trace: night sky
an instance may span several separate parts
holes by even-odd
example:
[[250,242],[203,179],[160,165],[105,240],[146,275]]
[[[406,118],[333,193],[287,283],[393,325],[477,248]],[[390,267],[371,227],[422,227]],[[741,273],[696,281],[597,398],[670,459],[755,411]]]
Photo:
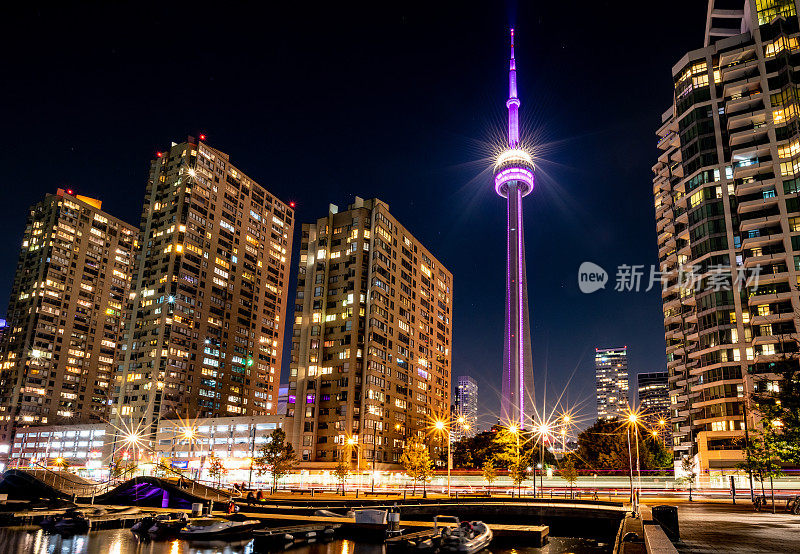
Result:
[[[102,200],[105,211],[138,225],[149,161],[157,150],[203,132],[212,146],[230,154],[232,162],[283,200],[297,202],[295,248],[299,248],[299,224],[326,215],[329,202],[344,208],[356,195],[388,201],[394,215],[437,255],[454,274],[453,374],[471,374],[480,383],[482,423],[493,423],[499,410],[504,305],[505,203],[493,190],[489,167],[504,127],[507,90],[507,28],[512,22],[517,30],[517,61],[524,138],[536,145],[537,189],[524,200],[528,274],[537,394],[546,382],[549,407],[565,388],[564,399],[588,420],[594,418],[594,347],[628,345],[631,373],[665,369],[660,293],[614,292],[613,281],[618,264],[657,264],[651,169],[657,155],[655,131],[671,101],[671,67],[686,51],[702,47],[706,2],[681,0],[662,4],[660,13],[648,13],[640,2],[522,2],[512,9],[500,2],[375,2],[358,7],[350,2],[292,3],[279,9],[271,3],[94,3],[75,8],[19,5],[0,22],[3,75],[0,97],[3,201],[0,205],[0,304],[6,305],[28,206],[61,186]],[[586,260],[601,264],[612,276],[610,286],[589,296],[577,288],[577,267]],[[290,290],[294,292],[297,257],[295,252]]]

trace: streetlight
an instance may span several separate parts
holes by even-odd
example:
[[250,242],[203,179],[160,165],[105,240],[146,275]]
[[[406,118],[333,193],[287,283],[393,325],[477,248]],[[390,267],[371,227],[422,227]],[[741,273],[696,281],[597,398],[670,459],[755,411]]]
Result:
[[[514,424],[509,426],[508,430],[511,434],[515,436],[516,440],[516,459],[517,472],[519,473],[520,466],[521,462],[520,457],[520,430],[518,426]],[[518,497],[522,498],[521,497],[521,479],[518,483]],[[535,490],[535,474],[534,476],[534,492]],[[512,494],[513,497],[513,491]]]
[[[627,433],[629,456],[630,475],[631,487],[631,498],[635,513],[638,513],[638,495],[641,489],[641,479],[640,462],[638,440],[638,429],[639,415],[634,411],[629,411],[627,418]],[[637,477],[638,481],[637,492],[634,494],[633,483],[633,475],[632,458],[630,442],[630,429],[631,425],[634,429],[636,443],[637,465]]]
[[446,429],[447,435],[447,475],[448,497],[450,496],[451,492],[451,452],[450,429],[446,424],[444,420],[437,420],[434,425],[435,429],[440,433],[443,434]]

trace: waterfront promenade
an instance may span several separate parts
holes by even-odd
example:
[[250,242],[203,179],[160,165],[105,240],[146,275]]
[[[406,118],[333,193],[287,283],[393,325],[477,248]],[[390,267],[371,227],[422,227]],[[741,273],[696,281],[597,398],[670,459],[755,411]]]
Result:
[[647,505],[677,505],[681,540],[674,545],[679,552],[696,554],[719,553],[740,554],[763,553],[791,553],[800,552],[800,517],[783,511],[786,502],[776,503],[776,515],[770,512],[755,512],[749,501],[738,501],[735,506],[729,501],[703,499],[691,502],[685,499],[667,498],[649,498],[644,501]]

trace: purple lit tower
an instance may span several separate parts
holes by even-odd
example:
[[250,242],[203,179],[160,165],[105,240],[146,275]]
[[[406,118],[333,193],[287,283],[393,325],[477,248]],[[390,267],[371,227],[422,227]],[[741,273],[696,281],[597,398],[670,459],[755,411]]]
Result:
[[516,71],[514,53],[514,32],[511,28],[511,50],[509,80],[509,97],[506,103],[508,110],[508,146],[497,158],[494,168],[494,180],[496,193],[507,199],[507,264],[505,340],[501,411],[502,420],[527,428],[533,413],[533,369],[530,334],[523,224],[522,199],[534,189],[534,166],[531,156],[520,146],[518,113],[520,102],[517,93]]

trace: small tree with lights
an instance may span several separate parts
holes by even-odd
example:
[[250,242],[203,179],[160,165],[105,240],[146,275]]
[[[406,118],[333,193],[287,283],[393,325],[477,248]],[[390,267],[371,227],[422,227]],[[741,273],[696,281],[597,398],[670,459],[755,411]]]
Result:
[[227,473],[227,469],[225,468],[221,458],[212,455],[208,459],[208,472],[212,479],[217,479],[217,485],[220,486],[221,482],[221,478]]
[[346,481],[351,472],[349,463],[342,457],[338,462],[332,474],[336,477],[337,481],[341,487],[342,496],[345,496],[346,492]]
[[415,495],[417,481],[421,482],[423,486],[423,497],[425,497],[427,492],[426,485],[427,479],[431,477],[433,473],[433,462],[430,457],[427,446],[423,442],[416,438],[412,438],[407,441],[401,457],[401,463],[406,471],[413,481],[412,496]]
[[[483,464],[482,469],[482,474],[487,483],[490,487],[497,477],[497,470],[495,466],[493,461],[490,459]],[[489,489],[490,493],[491,495],[491,489]]]
[[571,455],[566,455],[562,460],[559,469],[560,476],[568,483],[570,490],[570,498],[574,498],[573,487],[577,481],[578,473]]
[[267,439],[267,442],[260,448],[258,456],[254,457],[253,461],[258,470],[259,476],[269,472],[272,477],[272,491],[276,490],[278,481],[296,467],[298,462],[293,448],[291,444],[286,443],[286,436],[284,431],[280,428],[276,428]]

